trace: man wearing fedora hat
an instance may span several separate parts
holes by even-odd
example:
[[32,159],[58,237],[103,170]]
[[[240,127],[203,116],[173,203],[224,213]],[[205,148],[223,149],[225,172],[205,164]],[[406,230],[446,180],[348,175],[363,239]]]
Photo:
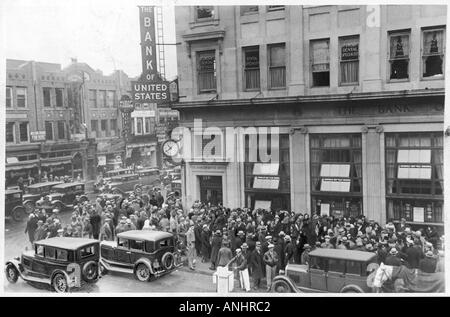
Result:
[[194,222],[191,220],[189,224],[189,228],[186,234],[187,248],[187,253],[189,268],[192,270],[196,269],[195,268],[195,258],[196,254],[195,243]]
[[254,250],[249,254],[248,261],[249,268],[251,272],[251,276],[253,281],[253,287],[255,290],[259,288],[261,280],[264,276],[264,265],[263,254],[261,251],[261,242],[257,241],[255,246],[255,250]]
[[395,266],[401,266],[402,264],[402,262],[399,256],[398,257],[399,253],[398,250],[394,247],[392,247],[389,252],[389,255],[387,256],[384,264],[386,265]]
[[268,251],[264,254],[263,259],[264,262],[266,267],[266,275],[267,291],[270,291],[273,279],[275,277],[277,265],[279,261],[278,255],[277,254],[274,250],[274,246],[271,242],[268,245]]
[[419,270],[426,273],[435,273],[436,271],[437,264],[437,260],[432,250],[428,250],[425,254],[425,258],[421,259],[419,263]]
[[238,248],[237,250],[236,248],[236,256],[230,261],[228,265],[230,265],[234,262],[236,262],[236,267],[233,269],[238,272],[240,284],[242,289],[245,289],[246,293],[250,291],[250,284],[247,259],[245,255],[242,250],[243,249]]
[[301,256],[301,264],[308,264],[309,262],[309,253],[311,250],[311,246],[307,243],[308,244],[304,244],[303,249],[304,249]]
[[217,260],[218,253],[221,247],[222,243],[222,239],[221,232],[220,230],[216,230],[216,232],[215,232],[211,242],[211,267],[208,269],[213,270],[217,269],[216,268]]

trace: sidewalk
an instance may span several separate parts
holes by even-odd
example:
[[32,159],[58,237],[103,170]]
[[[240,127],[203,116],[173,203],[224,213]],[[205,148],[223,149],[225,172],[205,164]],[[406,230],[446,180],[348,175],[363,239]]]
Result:
[[[211,284],[212,282],[212,277],[216,270],[210,270],[211,262],[201,263],[201,257],[196,257],[196,261],[195,270],[191,270],[188,265],[187,258],[183,256],[182,260],[183,260],[184,265],[178,268],[181,271],[211,276]],[[237,278],[237,274],[235,274],[234,281],[234,288],[232,293],[246,293],[245,290],[241,289],[239,279]],[[262,288],[255,290],[251,289],[250,293],[266,293],[266,281],[264,277],[261,281]],[[251,280],[251,285],[253,288],[253,284]]]

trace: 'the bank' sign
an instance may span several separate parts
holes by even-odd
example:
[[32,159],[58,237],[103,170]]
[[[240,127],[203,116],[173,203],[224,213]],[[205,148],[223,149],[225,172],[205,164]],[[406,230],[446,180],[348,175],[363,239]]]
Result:
[[154,6],[139,6],[140,25],[141,41],[141,45],[142,63],[143,73],[142,80],[152,81],[156,79],[157,71],[157,67],[155,33]]
[[135,103],[151,103],[149,102],[158,103],[164,103],[170,100],[169,86],[169,82],[165,81],[160,81],[144,82],[135,81],[131,82],[132,88],[132,97]]

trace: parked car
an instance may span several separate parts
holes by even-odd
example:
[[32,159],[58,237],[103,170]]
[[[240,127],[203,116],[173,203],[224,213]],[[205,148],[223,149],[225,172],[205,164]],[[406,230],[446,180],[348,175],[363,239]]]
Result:
[[52,208],[57,208],[61,211],[67,209],[72,208],[76,202],[77,195],[79,196],[78,200],[81,202],[89,200],[85,192],[85,184],[80,182],[75,182],[71,183],[64,183],[53,186],[49,195]]
[[20,222],[24,218],[25,214],[25,209],[23,205],[23,195],[21,190],[9,189],[5,189],[5,218],[11,218],[15,221]]
[[140,281],[146,281],[169,273],[173,271],[182,264],[180,260],[180,255],[176,247],[175,237],[171,233],[159,231],[137,230],[132,230],[117,234],[117,241],[102,241],[100,245],[100,271],[102,275],[109,271],[133,274]]
[[26,192],[23,196],[23,204],[25,208],[26,213],[28,214],[34,211],[35,205],[38,200],[46,195],[50,194],[52,187],[59,184],[62,184],[63,182],[56,181],[58,182],[46,182],[38,183],[30,185],[26,188]]
[[86,283],[94,283],[98,280],[99,274],[98,268],[99,256],[99,241],[93,239],[65,237],[55,237],[34,242],[34,249],[23,252],[20,258],[18,257],[6,262],[5,271],[7,280],[11,283],[16,283],[19,277],[28,282],[42,283],[49,285],[57,292],[68,292],[74,288],[80,288]]
[[274,278],[271,290],[273,292],[322,292],[345,293],[360,293],[371,292],[371,288],[367,284],[367,278],[370,273],[378,267],[376,263],[376,254],[371,252],[335,249],[324,249],[320,248],[309,252],[309,265],[288,264],[285,269],[284,275],[279,275]]

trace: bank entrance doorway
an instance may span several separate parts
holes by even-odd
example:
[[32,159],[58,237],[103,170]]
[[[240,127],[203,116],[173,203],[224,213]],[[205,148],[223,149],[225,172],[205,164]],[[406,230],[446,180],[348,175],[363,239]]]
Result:
[[201,202],[206,203],[211,203],[211,205],[215,205],[222,204],[223,202],[222,176],[198,176],[200,185],[200,196]]

